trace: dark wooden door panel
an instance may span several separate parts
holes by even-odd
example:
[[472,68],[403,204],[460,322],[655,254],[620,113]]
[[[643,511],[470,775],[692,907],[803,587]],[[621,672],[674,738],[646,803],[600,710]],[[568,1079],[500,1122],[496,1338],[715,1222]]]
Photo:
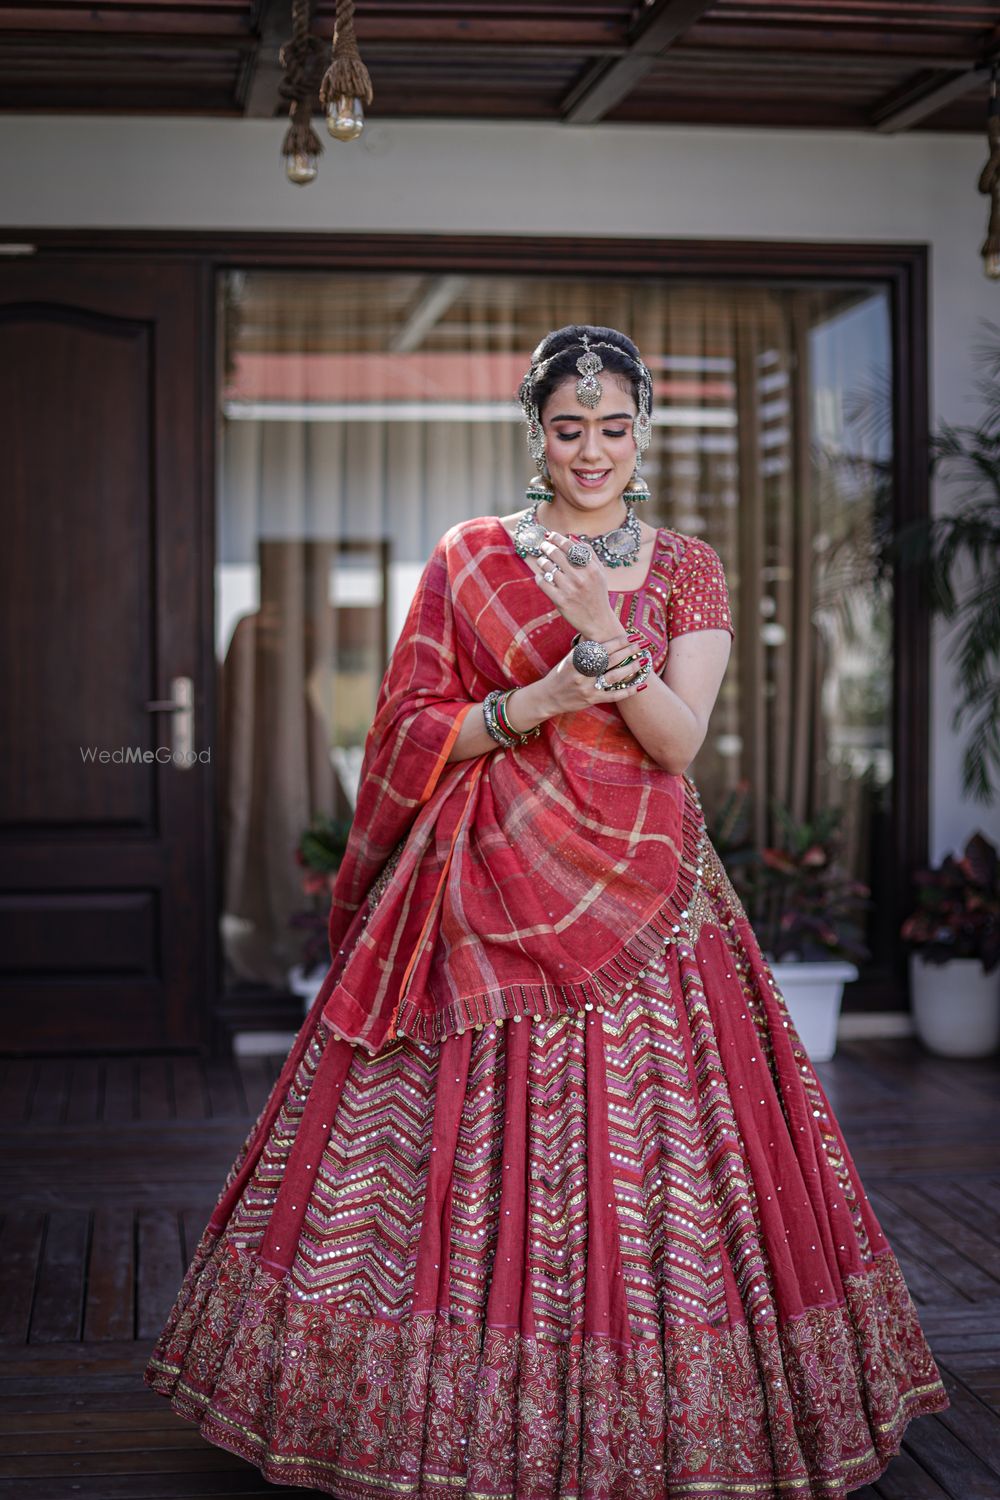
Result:
[[[205,1033],[209,941],[205,862],[211,769],[202,686],[202,495],[198,480],[197,272],[188,266],[75,258],[5,266],[0,274],[0,487],[5,545],[0,550],[0,695],[6,724],[0,748],[0,1012],[4,1047],[24,1050],[200,1045]],[[177,678],[194,683],[190,716],[149,710],[149,703],[169,701]],[[176,730],[192,725],[197,760],[183,765],[173,757]]]

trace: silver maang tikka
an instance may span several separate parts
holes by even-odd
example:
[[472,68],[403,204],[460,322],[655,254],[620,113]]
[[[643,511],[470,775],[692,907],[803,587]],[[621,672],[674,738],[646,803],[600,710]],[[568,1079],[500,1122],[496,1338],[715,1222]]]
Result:
[[581,341],[585,351],[576,361],[576,367],[582,377],[576,387],[576,397],[580,404],[592,410],[599,404],[603,394],[603,388],[597,376],[603,368],[603,363],[599,355],[590,348],[588,335],[583,335]]

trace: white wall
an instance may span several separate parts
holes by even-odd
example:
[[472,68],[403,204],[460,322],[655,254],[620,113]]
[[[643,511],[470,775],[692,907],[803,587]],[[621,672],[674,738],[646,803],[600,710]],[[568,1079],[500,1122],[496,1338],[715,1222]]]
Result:
[[[986,137],[921,134],[884,138],[861,133],[620,126],[566,127],[551,125],[378,120],[376,110],[359,144],[327,143],[316,183],[301,189],[286,182],[280,158],[283,121],[69,116],[0,116],[0,226],[6,229],[80,227],[318,231],[322,230],[600,234],[632,239],[637,236],[759,239],[927,242],[931,253],[931,420],[974,421],[972,348],[984,316],[1000,321],[1000,286],[983,277],[977,251],[984,235],[986,200],[975,190]],[[932,657],[931,856],[936,859],[978,828],[1000,839],[1000,809],[963,803],[960,794],[960,745],[950,728],[953,693],[940,626]]]

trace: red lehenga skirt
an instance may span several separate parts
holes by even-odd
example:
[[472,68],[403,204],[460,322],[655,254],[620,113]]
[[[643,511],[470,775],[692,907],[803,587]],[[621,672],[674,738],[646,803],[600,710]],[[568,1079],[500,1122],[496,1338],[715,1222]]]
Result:
[[432,1043],[401,1036],[373,1056],[308,1020],[270,1100],[231,1172],[145,1376],[210,1441],[247,1458],[272,1482],[306,1486],[346,1500],[647,1500],[839,1497],[883,1472],[913,1417],[949,1405],[903,1278],[753,932],[706,833],[697,790],[688,782],[686,831],[700,851],[703,876],[676,918],[677,931],[618,1001],[561,1017],[492,1024]]

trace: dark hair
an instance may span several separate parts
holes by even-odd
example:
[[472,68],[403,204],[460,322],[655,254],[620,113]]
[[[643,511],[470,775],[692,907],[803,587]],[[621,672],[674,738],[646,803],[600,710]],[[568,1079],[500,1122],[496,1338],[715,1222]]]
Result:
[[[518,396],[523,408],[534,402],[540,412],[553,390],[568,379],[580,379],[576,362],[583,352],[583,337],[587,337],[591,344],[612,345],[597,349],[604,370],[611,374],[623,376],[629,381],[637,407],[642,384],[646,386],[647,407],[652,407],[651,381],[643,373],[639,351],[634,342],[620,331],[603,326],[574,324],[552,331],[538,345],[531,356],[531,367],[521,381]],[[532,380],[533,370],[543,361],[551,361],[538,379]]]

